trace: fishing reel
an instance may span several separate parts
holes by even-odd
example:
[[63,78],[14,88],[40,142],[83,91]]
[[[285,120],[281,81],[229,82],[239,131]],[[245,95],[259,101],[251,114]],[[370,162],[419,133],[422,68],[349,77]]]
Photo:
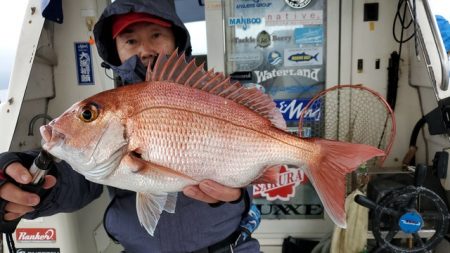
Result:
[[[357,195],[354,200],[359,204],[370,209],[371,227],[373,235],[379,247],[371,251],[378,253],[385,252],[412,253],[427,252],[437,246],[447,233],[449,224],[450,217],[447,206],[440,196],[431,190],[423,186],[424,181],[427,173],[427,167],[424,165],[418,165],[415,170],[414,181],[414,185],[409,185],[392,190],[384,195],[376,203],[367,197],[362,195]],[[423,203],[427,204],[426,210],[422,209]]]

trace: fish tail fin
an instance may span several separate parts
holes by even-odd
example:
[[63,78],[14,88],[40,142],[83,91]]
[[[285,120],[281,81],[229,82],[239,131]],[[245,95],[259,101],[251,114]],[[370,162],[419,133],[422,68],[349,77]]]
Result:
[[318,158],[319,162],[312,162],[306,167],[307,174],[317,191],[326,211],[335,224],[340,227],[345,228],[346,226],[345,205],[346,183],[346,175],[354,170],[360,165],[366,161],[376,156],[383,156],[386,154],[381,150],[368,145],[350,143],[320,139],[313,139],[313,142],[320,145],[321,151]]
[[317,53],[313,56],[313,60],[314,58],[317,62],[318,61],[318,57],[319,53]]

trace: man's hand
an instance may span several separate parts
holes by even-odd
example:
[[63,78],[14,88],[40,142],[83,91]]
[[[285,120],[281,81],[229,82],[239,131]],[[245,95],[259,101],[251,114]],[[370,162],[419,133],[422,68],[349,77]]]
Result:
[[[234,188],[228,187],[211,180],[202,180],[199,185],[193,186],[188,186],[183,189],[183,193],[187,196],[192,198],[198,200],[208,203],[226,202],[230,202],[238,200],[241,196],[242,192],[240,188]],[[270,166],[265,169],[263,174],[258,178],[253,181],[254,184],[269,183],[276,183],[277,181],[280,166]]]
[[[40,202],[40,198],[37,194],[24,191],[20,188],[12,183],[7,182],[0,187],[0,198],[8,202],[5,207],[3,219],[7,221],[14,220],[34,210],[34,206],[38,205]],[[9,175],[12,179],[21,184],[28,184],[32,181],[32,177],[27,168],[23,167],[21,164],[16,162],[9,165],[5,170],[5,174]],[[48,189],[52,187],[56,184],[56,178],[50,175],[46,175],[44,183],[42,187],[45,189]]]
[[198,200],[208,203],[216,203],[221,201],[225,202],[229,202],[234,201],[240,198],[242,192],[240,188],[234,188],[228,187],[211,180],[202,180],[199,185],[193,186],[188,186],[183,189],[183,193],[187,196],[192,198]]

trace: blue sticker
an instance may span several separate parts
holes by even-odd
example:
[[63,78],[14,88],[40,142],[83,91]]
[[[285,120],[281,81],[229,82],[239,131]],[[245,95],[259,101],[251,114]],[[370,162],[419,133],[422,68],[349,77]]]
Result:
[[402,231],[409,234],[412,233],[416,233],[421,229],[423,225],[423,221],[422,218],[419,213],[415,212],[409,212],[402,215],[399,220],[399,226]]
[[283,57],[281,53],[277,51],[273,51],[269,53],[267,58],[270,65],[271,64],[273,66],[277,66],[281,65],[283,61]]
[[[310,99],[287,99],[285,100],[274,100],[276,104],[283,116],[286,122],[298,122],[303,109],[305,108],[308,103],[309,103]],[[304,116],[303,121],[309,121],[307,122],[316,121],[320,121],[320,101],[315,101],[310,107]]]
[[321,26],[310,26],[308,27],[296,28],[294,31],[295,43],[298,44],[322,44],[323,42],[323,27]]
[[93,71],[92,62],[92,57],[90,44],[87,42],[78,42],[80,43],[75,43],[75,53],[77,68],[77,73],[78,83],[81,85],[93,85],[94,83]]

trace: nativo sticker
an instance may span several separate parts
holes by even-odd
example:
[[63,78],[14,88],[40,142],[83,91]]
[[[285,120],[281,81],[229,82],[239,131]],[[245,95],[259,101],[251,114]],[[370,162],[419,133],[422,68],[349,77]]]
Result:
[[271,12],[266,14],[264,19],[265,21],[265,26],[270,26],[293,25],[319,25],[323,24],[323,10],[297,10],[299,11],[275,12]]

